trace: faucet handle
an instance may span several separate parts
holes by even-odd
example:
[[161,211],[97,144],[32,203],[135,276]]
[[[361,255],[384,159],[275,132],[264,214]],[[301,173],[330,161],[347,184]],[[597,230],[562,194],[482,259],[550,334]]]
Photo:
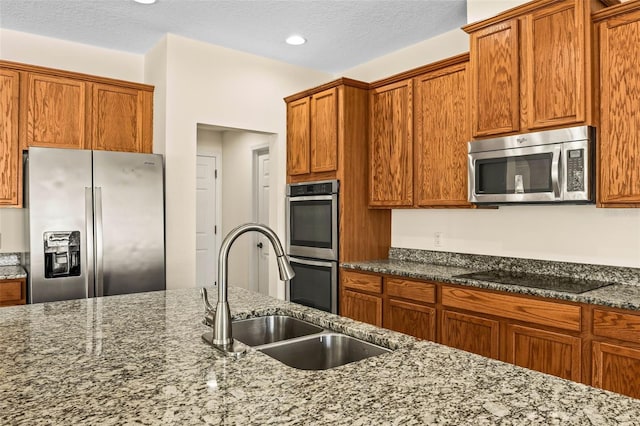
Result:
[[203,302],[205,309],[205,313],[209,313],[213,314],[215,312],[213,307],[210,303],[208,299],[208,294],[206,288],[202,288],[201,287],[200,292]]

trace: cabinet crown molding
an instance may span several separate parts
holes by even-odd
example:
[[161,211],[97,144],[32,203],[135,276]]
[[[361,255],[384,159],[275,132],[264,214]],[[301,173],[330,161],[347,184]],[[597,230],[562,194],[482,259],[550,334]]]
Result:
[[45,74],[49,76],[53,76],[77,79],[90,82],[107,84],[139,90],[154,92],[154,86],[141,83],[136,83],[128,81],[103,77],[87,74],[63,70],[39,66],[15,62],[10,61],[0,60],[0,67],[20,71]]
[[343,77],[324,84],[302,91],[284,98],[284,101],[287,103],[298,100],[329,89],[340,86],[347,86],[359,88],[367,90],[371,87],[368,83],[344,77]]
[[[502,21],[512,19],[545,7],[558,3],[558,0],[535,0],[507,10],[497,15],[490,18],[463,26],[461,29],[469,34]],[[591,0],[592,6],[592,10],[597,10],[597,6],[606,7],[620,4],[620,0]],[[590,0],[584,0],[585,2],[589,2]]]
[[640,11],[640,1],[625,1],[614,6],[606,8],[597,12],[592,15],[592,21],[595,23],[603,21],[608,19],[614,17],[633,12]]

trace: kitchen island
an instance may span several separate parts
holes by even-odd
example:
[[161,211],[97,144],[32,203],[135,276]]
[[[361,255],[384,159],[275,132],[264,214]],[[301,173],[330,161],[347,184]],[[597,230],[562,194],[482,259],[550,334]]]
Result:
[[553,424],[640,425],[640,401],[528,370],[319,311],[232,287],[229,296],[233,317],[242,318],[271,314],[286,314],[393,349],[393,352],[325,371],[305,371],[293,369],[253,349],[238,361],[222,355],[201,341],[203,309],[197,289],[174,290],[5,308],[0,311],[0,424],[93,424],[108,425],[131,424],[316,424],[336,425],[403,424],[459,424],[470,425]]

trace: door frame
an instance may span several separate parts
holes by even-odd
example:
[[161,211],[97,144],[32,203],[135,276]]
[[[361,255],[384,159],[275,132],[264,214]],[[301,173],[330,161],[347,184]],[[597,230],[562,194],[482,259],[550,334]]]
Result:
[[[214,259],[215,267],[215,273],[214,280],[217,285],[218,265],[217,267],[217,261],[222,239],[222,186],[222,152],[217,152],[212,154],[196,154],[196,157],[202,157],[215,158],[215,163],[217,172],[217,176],[215,179],[215,216],[216,214],[214,225],[218,231],[214,233],[214,251],[215,255]],[[196,214],[197,216],[197,209]]]
[[[260,155],[267,154],[271,155],[269,143],[265,143],[251,147],[252,155],[252,222],[258,222],[259,210],[258,202],[259,196],[259,181],[258,160]],[[251,265],[250,272],[250,277],[249,290],[259,292],[259,287],[257,278],[258,260],[258,255],[257,250],[252,250],[250,258]],[[254,234],[252,243],[254,248],[258,243],[259,234],[255,233]],[[270,278],[271,272],[267,278],[270,283]],[[271,227],[270,223],[264,224]],[[271,216],[270,214],[269,223],[271,220]],[[270,289],[268,293],[272,293]]]

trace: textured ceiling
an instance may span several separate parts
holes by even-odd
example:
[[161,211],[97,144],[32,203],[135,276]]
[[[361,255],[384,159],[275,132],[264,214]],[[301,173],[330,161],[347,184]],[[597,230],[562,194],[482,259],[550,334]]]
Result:
[[[9,29],[140,54],[145,53],[168,32],[218,45],[330,73],[338,73],[354,66],[466,24],[466,0],[203,0],[157,0],[156,4],[147,7],[131,0],[0,0],[0,28]],[[283,39],[294,33],[299,33],[309,40],[304,46],[288,46]]]

